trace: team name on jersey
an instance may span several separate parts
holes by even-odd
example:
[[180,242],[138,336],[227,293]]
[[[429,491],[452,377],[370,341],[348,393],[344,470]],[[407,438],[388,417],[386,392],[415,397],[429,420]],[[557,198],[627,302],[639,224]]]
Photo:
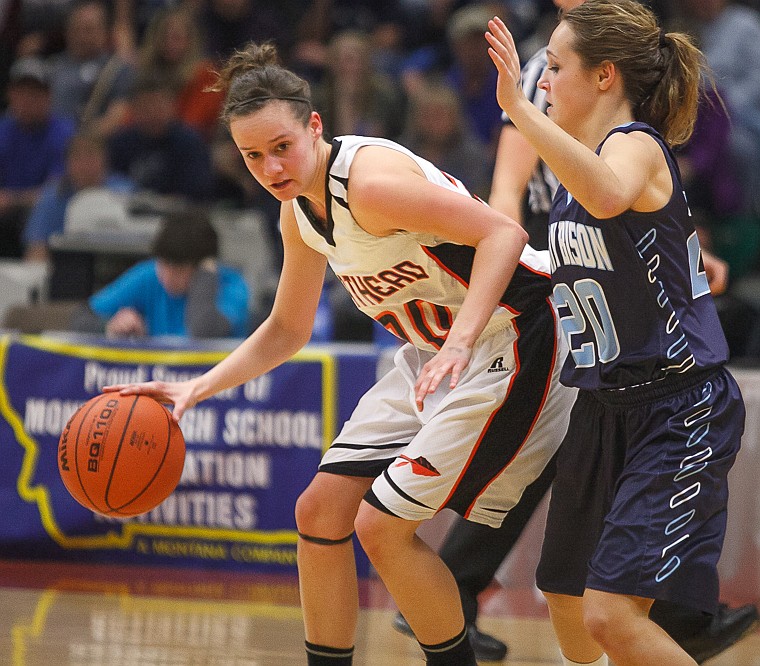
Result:
[[348,291],[357,306],[379,305],[388,297],[409,285],[421,280],[430,278],[423,267],[411,261],[404,261],[373,275],[349,275],[341,274],[337,276]]
[[585,268],[614,271],[601,229],[568,220],[561,220],[550,224],[549,229],[549,247],[552,272],[557,266],[564,265],[581,266]]

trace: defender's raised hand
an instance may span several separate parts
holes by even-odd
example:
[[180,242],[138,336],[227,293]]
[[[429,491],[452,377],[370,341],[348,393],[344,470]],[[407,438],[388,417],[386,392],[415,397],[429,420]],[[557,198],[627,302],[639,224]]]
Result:
[[497,100],[500,106],[509,114],[510,110],[521,99],[526,100],[521,85],[521,67],[513,37],[502,20],[498,16],[488,22],[489,31],[484,34],[490,46],[488,52],[498,71]]

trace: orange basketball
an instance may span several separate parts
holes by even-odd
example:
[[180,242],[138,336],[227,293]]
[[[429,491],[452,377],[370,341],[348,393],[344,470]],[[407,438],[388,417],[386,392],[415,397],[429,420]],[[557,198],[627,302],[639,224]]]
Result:
[[71,416],[60,438],[58,452],[58,467],[65,486],[74,498],[85,507],[102,515],[124,517],[142,514],[156,507],[174,491],[181,477],[185,456],[185,442],[181,431],[168,409],[152,398],[142,395],[123,396],[112,392],[99,395],[89,400]]

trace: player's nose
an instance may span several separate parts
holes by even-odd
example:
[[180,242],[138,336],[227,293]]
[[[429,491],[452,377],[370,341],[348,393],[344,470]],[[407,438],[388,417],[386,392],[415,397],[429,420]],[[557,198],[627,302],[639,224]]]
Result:
[[283,171],[283,166],[280,159],[276,157],[270,156],[265,156],[263,168],[265,175],[270,176],[278,174]]

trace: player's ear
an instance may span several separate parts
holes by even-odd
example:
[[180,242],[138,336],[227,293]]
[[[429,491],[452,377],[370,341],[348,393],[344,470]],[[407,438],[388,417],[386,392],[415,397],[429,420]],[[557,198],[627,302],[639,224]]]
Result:
[[609,89],[618,77],[615,65],[609,61],[603,61],[598,68],[597,78],[599,89],[605,91]]
[[323,134],[323,125],[321,117],[318,112],[312,111],[308,120],[307,125],[314,138],[320,138]]

